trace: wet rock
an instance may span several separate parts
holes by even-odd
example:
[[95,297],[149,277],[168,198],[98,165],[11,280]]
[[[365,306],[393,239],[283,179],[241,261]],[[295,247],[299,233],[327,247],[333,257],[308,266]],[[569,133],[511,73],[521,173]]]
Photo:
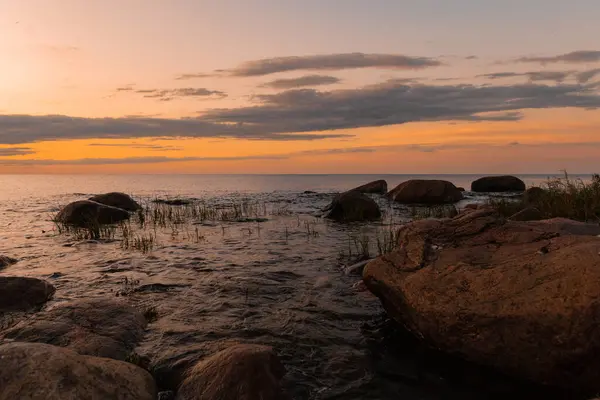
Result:
[[0,276],[0,312],[17,311],[25,311],[43,304],[51,298],[55,292],[54,286],[43,280],[34,278],[24,277]]
[[29,320],[23,321],[3,333],[5,338],[26,342],[40,342],[69,348],[81,354],[124,360],[128,357],[135,346],[143,336],[146,322],[142,314],[127,304],[113,299],[84,299],[57,304],[37,314]]
[[8,266],[15,264],[18,260],[15,259],[7,256],[1,255],[0,256],[0,270]]
[[471,190],[475,192],[520,192],[525,191],[526,187],[524,182],[519,178],[512,176],[486,176],[488,177],[483,177],[476,180],[471,184]]
[[525,191],[524,196],[524,201],[530,204],[534,204],[540,201],[546,193],[546,190],[539,187],[530,187]]
[[460,192],[464,192],[465,191],[464,187],[457,187],[457,188]]
[[154,400],[156,396],[155,385],[150,373],[132,364],[108,359],[81,355],[66,349],[45,344],[16,342],[0,345],[0,357],[2,364],[0,371],[0,400],[28,399],[33,400],[77,400],[84,399],[107,400]]
[[543,215],[537,208],[533,207],[528,207],[511,216],[509,219],[515,221],[534,221],[543,219]]
[[317,194],[317,192],[308,190],[307,190],[302,193],[304,194]]
[[341,194],[335,197],[332,202],[327,208],[328,212],[324,217],[330,219],[340,222],[363,221],[374,220],[381,217],[381,212],[377,203],[369,197],[361,193],[354,191],[350,191]]
[[400,184],[386,195],[393,201],[405,204],[437,204],[454,203],[463,199],[463,196],[456,186],[450,182],[442,180],[410,180]]
[[100,194],[89,198],[89,200],[95,202],[109,206],[119,208],[128,211],[136,211],[142,207],[128,195],[123,193],[117,192],[112,192],[110,193]]
[[377,180],[358,187],[351,190],[361,193],[378,194],[386,194],[388,186],[386,180]]
[[110,224],[119,222],[130,218],[130,214],[126,211],[122,209],[105,205],[95,202],[87,200],[81,200],[69,204],[60,211],[55,218],[57,222],[85,228],[92,228],[102,224]]
[[279,400],[288,399],[279,383],[285,374],[285,369],[270,347],[258,345],[241,344],[231,347],[201,361],[189,371],[185,380],[179,389],[177,397],[178,400],[224,400],[228,399],[245,400]]
[[430,346],[460,357],[479,365],[491,366],[508,374],[542,384],[595,391],[600,388],[600,330],[597,313],[600,308],[600,239],[595,236],[569,234],[574,224],[541,221],[529,222],[505,221],[493,210],[481,209],[445,221],[423,220],[404,225],[399,232],[399,246],[393,252],[370,263],[365,267],[363,279],[369,290],[379,298],[390,315]]
[[163,204],[173,206],[181,206],[188,205],[192,203],[192,201],[187,199],[155,199],[157,200],[153,200],[153,203],[159,204]]

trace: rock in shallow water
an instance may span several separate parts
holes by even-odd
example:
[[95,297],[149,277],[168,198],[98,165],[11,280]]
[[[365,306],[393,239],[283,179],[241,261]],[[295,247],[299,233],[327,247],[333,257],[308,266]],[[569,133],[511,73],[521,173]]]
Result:
[[476,180],[471,184],[471,190],[474,192],[520,192],[525,191],[526,187],[525,183],[519,178],[512,176],[486,176],[488,177],[483,177]]
[[400,246],[391,253],[368,264],[363,273],[364,284],[379,298],[390,315],[431,346],[478,364],[491,366],[510,374],[543,384],[593,391],[600,389],[600,288],[600,241],[597,237],[569,234],[569,224],[505,221],[492,210],[484,209],[460,215],[456,218],[444,221],[426,220],[414,222],[401,228],[399,235]]
[[110,299],[91,299],[89,300],[77,300],[57,304],[37,314],[29,320],[23,321],[2,333],[5,338],[26,342],[40,342],[69,348],[81,354],[125,360],[135,346],[143,336],[146,322],[142,314],[125,303]]
[[34,278],[22,277],[0,276],[0,312],[17,311],[26,311],[34,307],[41,305],[50,299],[55,292],[54,286],[45,281]]
[[94,196],[88,199],[92,201],[109,206],[119,208],[128,211],[136,211],[142,207],[128,195],[123,193],[117,192],[112,192]]
[[361,193],[378,194],[386,194],[388,186],[386,180],[377,180],[358,187],[351,190]]
[[396,202],[406,204],[440,204],[455,203],[463,199],[462,193],[455,185],[450,182],[442,180],[410,180],[400,184],[388,193],[387,197]]
[[153,400],[157,397],[155,385],[150,373],[132,364],[109,359],[81,355],[66,349],[44,344],[16,342],[0,345],[0,357],[2,364],[0,371],[0,400],[26,399],[31,400],[79,400],[83,399],[106,400]]
[[381,212],[377,203],[369,197],[361,193],[354,191],[350,191],[338,195],[333,200],[331,204],[327,207],[326,211],[328,211],[325,217],[339,222],[349,222],[374,220],[381,217]]
[[240,344],[217,353],[201,361],[189,371],[186,378],[178,391],[177,400],[285,400],[290,398],[281,389],[280,381],[285,374],[285,369],[273,351],[271,347],[258,345]]
[[119,208],[113,207],[87,200],[82,200],[71,203],[66,206],[56,215],[55,220],[57,222],[85,228],[93,228],[99,225],[116,223],[130,218],[129,212]]

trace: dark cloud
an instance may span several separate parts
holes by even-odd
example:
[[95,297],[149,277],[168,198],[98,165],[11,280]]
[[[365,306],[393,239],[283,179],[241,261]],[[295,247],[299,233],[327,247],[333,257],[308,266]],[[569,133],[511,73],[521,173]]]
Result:
[[195,97],[213,97],[222,98],[227,97],[227,93],[216,90],[211,90],[204,88],[179,88],[175,89],[143,89],[137,90],[134,92],[141,94],[146,98],[155,98],[164,101],[169,101],[176,98]]
[[543,57],[522,57],[517,59],[516,62],[531,63],[538,63],[542,64],[563,62],[564,63],[583,63],[596,62],[600,61],[600,51],[580,50],[555,56]]
[[137,164],[165,163],[178,162],[203,161],[233,161],[260,160],[279,159],[286,158],[281,156],[260,155],[258,156],[224,157],[183,157],[179,158],[169,157],[138,157],[116,158],[87,158],[71,160],[33,159],[35,160],[10,160],[0,159],[0,165],[7,166],[37,166],[60,165],[114,165]]
[[251,61],[246,62],[233,69],[227,71],[229,75],[243,77],[258,76],[262,76],[280,72],[287,72],[299,70],[335,70],[367,68],[414,69],[421,69],[443,65],[440,61],[426,57],[415,57],[403,55],[387,54],[344,53],[346,54],[337,54],[302,56],[281,57],[264,59]]
[[27,147],[14,147],[10,148],[0,148],[0,157],[15,156],[33,154],[36,152],[32,149]]
[[183,150],[183,148],[181,147],[166,145],[141,144],[137,143],[110,143],[106,144],[102,143],[92,143],[87,146],[96,147],[123,147],[133,149],[145,149],[153,151],[170,151]]
[[579,83],[586,83],[596,77],[596,75],[600,75],[600,68],[596,68],[598,69],[595,69],[579,72],[576,74],[576,78]]
[[81,139],[129,139],[145,137],[166,138],[186,137],[193,138],[232,138],[256,140],[290,141],[299,140],[317,140],[321,139],[343,137],[348,135],[331,133],[315,134],[300,134],[264,132],[260,129],[242,124],[217,124],[195,118],[172,119],[162,118],[135,117],[109,118],[87,118],[58,115],[35,116],[31,115],[0,115],[0,144],[15,144],[54,140]]
[[514,72],[499,72],[479,75],[476,77],[482,77],[490,79],[499,79],[517,77],[527,77],[531,81],[553,81],[559,83],[569,78],[573,73],[573,71],[533,71],[531,72],[520,73]]
[[175,80],[183,80],[200,79],[204,78],[213,77],[214,75],[215,74],[205,73],[190,73],[188,74],[181,74],[175,77]]
[[133,87],[131,86],[125,86],[123,87],[119,87],[115,90],[118,92],[125,91],[132,91],[133,89]]
[[341,82],[339,78],[333,76],[321,75],[308,75],[300,77],[285,79],[280,79],[265,83],[266,84],[260,85],[263,87],[268,87],[278,89],[289,89],[313,86],[325,85],[329,85],[334,84]]
[[524,109],[539,109],[569,107],[587,108],[600,106],[600,96],[592,86],[573,84],[543,85],[531,83],[506,86],[446,85],[411,85],[387,83],[357,89],[322,92],[312,89],[291,90],[271,95],[261,95],[257,97],[262,103],[257,106],[232,109],[217,109],[205,113],[201,119],[209,122],[247,125],[264,132],[305,132],[380,126],[422,121],[449,121],[466,120],[475,121],[498,120],[517,120],[521,118],[517,111]]
[[472,60],[479,59],[477,58],[479,57],[473,55],[465,57],[466,60]]

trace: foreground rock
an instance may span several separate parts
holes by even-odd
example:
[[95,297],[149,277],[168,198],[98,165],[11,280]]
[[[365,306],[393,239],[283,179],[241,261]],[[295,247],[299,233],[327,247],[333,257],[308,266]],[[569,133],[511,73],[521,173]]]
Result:
[[361,193],[376,194],[386,194],[388,190],[388,186],[386,180],[377,180],[358,187],[351,190],[356,191]]
[[43,304],[51,298],[55,292],[55,287],[45,281],[34,278],[24,277],[12,277],[0,276],[0,312],[19,311],[25,311]]
[[381,211],[377,203],[369,197],[361,193],[354,191],[350,191],[341,194],[335,197],[330,205],[326,209],[327,213],[324,217],[330,219],[340,222],[365,221],[377,219],[381,217]]
[[187,377],[179,389],[177,400],[279,400],[288,399],[279,383],[285,374],[285,369],[271,348],[267,346],[241,344],[226,349],[200,362],[189,371]]
[[67,347],[81,354],[125,360],[135,346],[143,336],[146,322],[143,316],[136,310],[125,303],[110,299],[86,299],[57,304],[37,314],[29,320],[23,321],[3,333],[5,338],[26,342],[38,342]]
[[1,255],[0,256],[0,270],[6,267],[16,263],[18,261],[15,259],[7,256]]
[[122,209],[87,200],[81,200],[69,204],[60,211],[55,218],[56,222],[87,228],[99,225],[116,223],[130,218],[130,214],[126,211]]
[[524,182],[519,178],[512,176],[490,176],[486,177],[482,177],[471,183],[471,190],[475,192],[520,192],[525,191],[526,187]]
[[539,383],[592,391],[600,390],[600,313],[600,237],[575,235],[569,232],[588,233],[580,225],[557,221],[514,222],[501,219],[493,210],[483,209],[463,214],[454,219],[442,221],[430,220],[417,221],[401,228],[399,235],[400,246],[391,253],[370,263],[365,267],[363,279],[368,288],[379,297],[388,313],[431,346],[481,365],[491,366],[510,374]]
[[157,397],[154,381],[148,372],[132,364],[108,359],[81,355],[66,349],[44,344],[22,343],[17,342],[0,345],[0,357],[2,364],[0,371],[0,400],[26,399],[31,400],[79,400],[83,399],[106,400],[153,400]]
[[112,192],[110,193],[102,194],[91,197],[89,200],[92,201],[109,206],[119,208],[128,211],[136,211],[142,207],[128,195],[123,193],[117,192]]
[[394,189],[387,194],[390,199],[397,202],[405,204],[441,204],[454,203],[463,199],[462,193],[455,185],[450,182],[442,180],[410,180],[400,184]]

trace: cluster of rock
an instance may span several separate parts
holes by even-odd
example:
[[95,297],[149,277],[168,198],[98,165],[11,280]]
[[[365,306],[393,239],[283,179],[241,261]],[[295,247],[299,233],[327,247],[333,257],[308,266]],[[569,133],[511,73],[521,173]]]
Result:
[[[464,188],[459,188],[449,181],[441,180],[432,180],[414,179],[403,182],[389,192],[386,180],[378,180],[353,189],[336,196],[328,207],[324,210],[326,213],[325,217],[340,222],[367,221],[381,218],[381,211],[377,203],[365,194],[376,194],[383,195],[391,201],[404,204],[435,205],[455,203],[464,199]],[[525,191],[525,183],[517,177],[511,176],[488,176],[475,180],[470,187],[472,192],[520,192]]]
[[117,223],[130,218],[130,213],[141,209],[141,206],[127,194],[115,192],[93,196],[87,200],[81,200],[70,203],[61,209],[55,218],[56,222],[85,228],[99,225]]
[[[158,393],[156,371],[148,372],[149,362],[136,354],[134,350],[143,337],[147,322],[143,314],[123,301],[115,299],[98,298],[74,300],[54,304],[0,332],[0,400],[27,399],[62,400],[96,399],[139,400],[156,400]],[[171,391],[171,398],[182,400],[220,400],[229,399],[252,400],[281,400],[288,399],[280,383],[285,369],[269,346],[234,344],[198,362],[179,374],[176,398]],[[6,313],[35,312],[54,295],[56,289],[45,281],[33,278],[1,276],[0,281],[0,318]]]
[[414,221],[400,228],[397,249],[367,264],[363,272],[363,282],[381,301],[388,314],[429,346],[479,365],[490,366],[511,375],[544,385],[563,388],[574,392],[597,393],[600,387],[600,290],[600,226],[563,219],[524,222],[504,219],[494,209],[485,208],[474,210],[468,209],[452,219]]

